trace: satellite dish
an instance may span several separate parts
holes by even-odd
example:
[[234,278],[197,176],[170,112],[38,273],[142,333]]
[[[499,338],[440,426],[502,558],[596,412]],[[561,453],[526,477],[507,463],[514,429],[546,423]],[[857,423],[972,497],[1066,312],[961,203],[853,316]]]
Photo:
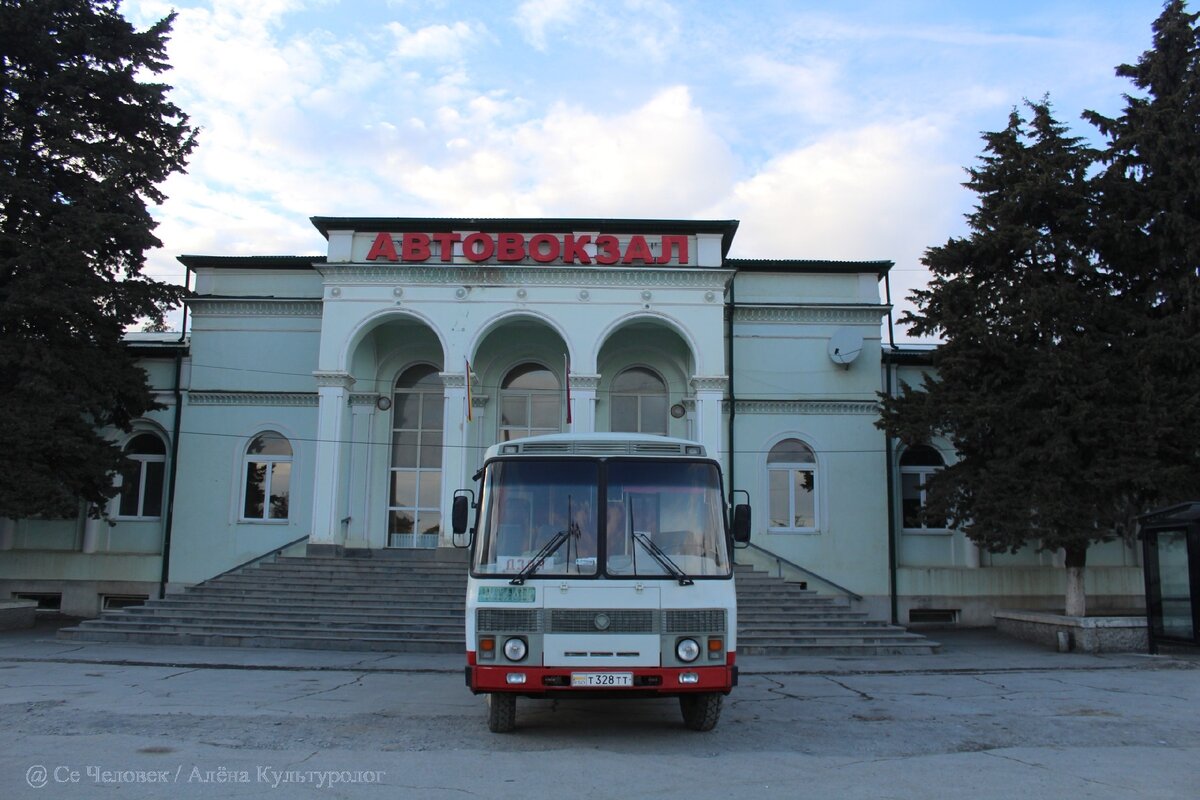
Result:
[[830,358],[834,363],[842,366],[847,369],[861,353],[863,345],[863,335],[854,328],[844,327],[836,330],[829,341],[827,351]]

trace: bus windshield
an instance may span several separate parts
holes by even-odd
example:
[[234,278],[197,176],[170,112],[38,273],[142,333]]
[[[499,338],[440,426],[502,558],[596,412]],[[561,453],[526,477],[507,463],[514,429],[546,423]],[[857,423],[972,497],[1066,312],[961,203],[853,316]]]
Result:
[[[528,577],[607,575],[613,578],[654,577],[721,577],[730,575],[731,565],[728,552],[718,468],[712,463],[683,461],[554,459],[522,460],[499,460],[489,464],[482,489],[481,529],[476,542],[473,565],[476,574],[516,575],[524,570]],[[541,564],[530,566],[539,554],[545,557]]]

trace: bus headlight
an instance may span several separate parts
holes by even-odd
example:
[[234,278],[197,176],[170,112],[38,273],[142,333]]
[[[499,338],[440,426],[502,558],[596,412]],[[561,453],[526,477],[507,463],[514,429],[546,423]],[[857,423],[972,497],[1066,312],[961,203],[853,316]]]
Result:
[[503,648],[506,658],[511,661],[521,661],[526,657],[528,649],[525,640],[517,637],[507,639]]
[[676,647],[676,654],[679,660],[688,663],[695,661],[699,657],[701,650],[700,645],[693,639],[689,638],[685,638],[678,641]]

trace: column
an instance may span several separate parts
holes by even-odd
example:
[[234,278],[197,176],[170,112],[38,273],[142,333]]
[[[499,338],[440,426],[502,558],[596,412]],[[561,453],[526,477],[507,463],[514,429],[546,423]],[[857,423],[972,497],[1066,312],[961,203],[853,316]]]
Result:
[[965,561],[965,567],[973,569],[981,568],[981,564],[980,547],[968,538],[964,537]]
[[705,445],[709,456],[720,461],[727,472],[729,463],[728,454],[723,452],[722,405],[728,385],[728,376],[694,376],[691,381],[695,399],[696,440]]
[[345,530],[346,538],[344,545],[349,548],[370,548],[369,540],[371,459],[373,455],[372,426],[378,394],[353,394],[349,397],[351,420],[347,457],[346,483],[346,516],[351,518]]
[[341,519],[345,516],[344,479],[346,444],[349,421],[349,391],[355,379],[346,372],[315,372],[319,397],[316,453],[314,474],[312,527],[308,547],[334,551],[343,544]]
[[592,433],[596,431],[596,406],[597,390],[601,375],[597,374],[573,374],[569,378],[572,408],[572,423],[570,427],[570,433]]
[[108,524],[105,520],[86,515],[84,521],[84,525],[81,552],[88,554],[96,553],[100,546],[101,535],[104,528]]
[[[467,400],[466,375],[465,371],[440,373],[444,388],[442,463],[442,479],[440,504],[442,520],[440,546],[453,546],[451,519],[452,504],[455,491],[462,488],[469,488],[466,475],[469,452],[469,426],[481,424],[480,416],[476,416],[473,422],[467,422]],[[477,376],[472,374],[472,386],[478,385]]]

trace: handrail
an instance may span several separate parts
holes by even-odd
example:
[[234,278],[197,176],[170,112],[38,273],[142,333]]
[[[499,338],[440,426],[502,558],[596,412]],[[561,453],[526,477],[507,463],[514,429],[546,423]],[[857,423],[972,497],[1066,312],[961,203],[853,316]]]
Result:
[[299,543],[310,537],[307,533],[305,535],[282,545],[272,550],[243,562],[205,580],[215,580],[231,573],[235,571],[254,564],[276,555],[282,551]]
[[828,585],[847,595],[857,601],[863,601],[863,596],[831,580],[820,575],[750,541],[747,546],[763,553],[775,559],[778,565],[784,564],[810,577]]

